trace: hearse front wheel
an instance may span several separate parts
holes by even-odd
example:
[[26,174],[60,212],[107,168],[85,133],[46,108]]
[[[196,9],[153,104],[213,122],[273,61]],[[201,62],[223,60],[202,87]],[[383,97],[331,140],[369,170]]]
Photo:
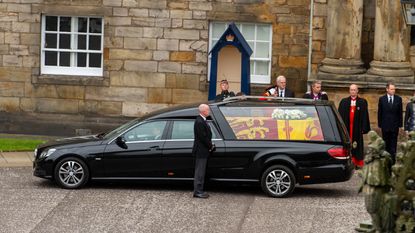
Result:
[[261,186],[264,192],[268,195],[272,197],[277,197],[279,198],[286,197],[292,193],[295,187],[296,182],[294,174],[291,169],[287,168],[286,166],[280,165],[274,165],[265,170],[265,171],[262,175],[261,182]]
[[57,184],[63,188],[68,189],[75,189],[80,188],[85,185],[89,178],[89,172],[88,168],[84,162],[80,159],[73,157],[68,157],[58,162],[55,168],[54,174],[54,178]]

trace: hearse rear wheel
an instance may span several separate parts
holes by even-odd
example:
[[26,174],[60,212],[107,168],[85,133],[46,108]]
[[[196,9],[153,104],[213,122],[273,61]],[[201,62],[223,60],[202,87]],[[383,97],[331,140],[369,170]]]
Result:
[[262,175],[261,182],[261,186],[264,192],[271,197],[275,197],[280,198],[289,196],[293,191],[295,187],[296,181],[294,174],[291,169],[285,166],[281,165],[274,165],[265,170],[265,171]]

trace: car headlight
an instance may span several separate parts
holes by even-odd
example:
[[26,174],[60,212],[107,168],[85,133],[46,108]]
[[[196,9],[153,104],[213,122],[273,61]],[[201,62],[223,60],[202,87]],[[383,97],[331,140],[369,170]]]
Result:
[[37,147],[34,151],[34,158],[36,159],[37,154],[38,150]]
[[45,158],[49,156],[57,150],[53,148],[43,151],[39,157],[39,159]]

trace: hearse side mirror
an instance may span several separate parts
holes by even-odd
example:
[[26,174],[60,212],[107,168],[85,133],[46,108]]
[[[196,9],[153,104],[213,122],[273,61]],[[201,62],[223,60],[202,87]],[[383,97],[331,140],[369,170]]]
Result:
[[122,136],[120,136],[116,138],[116,141],[115,141],[118,146],[124,149],[128,149],[128,146],[127,146],[125,138]]

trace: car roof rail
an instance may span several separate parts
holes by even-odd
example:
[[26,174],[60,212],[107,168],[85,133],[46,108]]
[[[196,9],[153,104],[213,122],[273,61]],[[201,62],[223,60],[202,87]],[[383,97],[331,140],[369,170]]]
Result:
[[300,98],[284,97],[264,96],[258,96],[244,95],[240,95],[242,96],[237,96],[225,98],[223,101],[224,102],[233,102],[245,100],[258,100],[279,101],[298,102],[303,102],[312,103],[316,102],[315,100],[311,99]]

